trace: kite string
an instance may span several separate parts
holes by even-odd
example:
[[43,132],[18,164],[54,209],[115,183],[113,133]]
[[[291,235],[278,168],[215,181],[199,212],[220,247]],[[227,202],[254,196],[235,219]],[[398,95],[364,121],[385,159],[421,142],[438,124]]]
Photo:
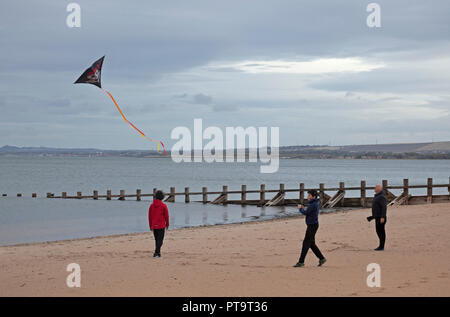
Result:
[[156,140],[148,137],[140,130],[135,126],[127,119],[119,106],[110,92],[103,88],[100,88],[105,92],[106,92],[114,103],[121,115],[124,120],[128,125],[136,130],[143,138],[153,142],[155,142],[158,144],[157,147],[158,153],[160,150],[160,146],[162,146],[164,153],[164,155],[166,155],[166,151],[164,145],[162,141]]

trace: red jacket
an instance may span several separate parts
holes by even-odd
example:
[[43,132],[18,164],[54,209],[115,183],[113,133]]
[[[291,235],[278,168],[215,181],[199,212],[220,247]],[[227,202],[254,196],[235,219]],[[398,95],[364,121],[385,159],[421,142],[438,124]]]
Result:
[[164,228],[169,227],[169,218],[168,209],[167,207],[161,200],[155,199],[149,208],[149,226],[151,230],[156,229],[160,229]]

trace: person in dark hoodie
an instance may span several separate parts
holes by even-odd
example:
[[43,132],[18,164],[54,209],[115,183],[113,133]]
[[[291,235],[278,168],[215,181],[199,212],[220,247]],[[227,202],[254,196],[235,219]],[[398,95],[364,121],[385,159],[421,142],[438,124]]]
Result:
[[149,226],[154,235],[155,241],[155,251],[153,257],[161,258],[161,249],[163,242],[165,231],[169,226],[169,217],[167,205],[162,202],[164,198],[164,194],[161,190],[156,191],[153,203],[150,205],[148,219],[149,217]]
[[305,220],[307,225],[305,236],[303,243],[300,257],[298,263],[295,264],[294,267],[303,267],[304,265],[305,258],[310,247],[314,254],[318,257],[319,261],[318,266],[321,266],[327,261],[315,243],[315,236],[319,226],[318,218],[319,212],[319,202],[317,198],[317,191],[311,189],[308,193],[308,206],[305,211],[302,205],[298,205],[299,210],[302,214],[306,216]]
[[386,235],[385,231],[385,227],[387,219],[386,217],[387,211],[387,202],[384,193],[383,186],[378,183],[375,187],[375,195],[372,202],[372,216],[368,217],[368,221],[375,219],[376,232],[378,236],[379,240],[379,246],[374,251],[383,251],[385,246]]

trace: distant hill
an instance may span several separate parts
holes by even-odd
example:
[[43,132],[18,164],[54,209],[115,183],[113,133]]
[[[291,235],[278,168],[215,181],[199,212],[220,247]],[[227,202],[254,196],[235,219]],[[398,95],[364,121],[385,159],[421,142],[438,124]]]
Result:
[[379,159],[383,158],[396,159],[450,159],[450,141],[446,142],[412,143],[384,144],[354,145],[336,146],[325,146],[321,145],[313,146],[289,146],[280,148],[280,153],[283,157],[298,158],[345,158],[368,159]]
[[432,143],[429,143],[425,145],[419,149],[417,150],[420,152],[435,151],[439,151],[450,152],[450,142],[436,142]]
[[17,153],[53,153],[60,152],[58,153],[65,152],[82,152],[89,153],[102,152],[102,150],[95,149],[91,148],[61,148],[39,147],[20,147],[7,145],[0,148],[0,152]]
[[157,151],[149,150],[104,150],[92,148],[62,148],[40,147],[19,147],[7,145],[0,148],[0,155],[24,155],[47,156],[132,156],[136,157],[149,156],[154,156],[158,155]]
[[[450,141],[446,142],[412,143],[384,144],[354,145],[337,146],[315,145],[293,146],[285,146],[279,148],[280,157],[289,158],[357,158],[355,159],[392,158],[421,159],[425,158],[436,159],[450,159]],[[161,154],[153,150],[104,150],[92,148],[61,148],[39,147],[19,147],[7,145],[0,148],[0,155],[20,155],[55,156],[114,156],[137,157],[161,157]]]
[[359,152],[363,151],[372,152],[388,152],[397,153],[414,152],[418,153],[425,152],[450,152],[450,142],[437,142],[431,143],[414,143],[392,144],[368,145],[363,145],[345,146],[341,147],[342,150],[351,151],[349,152],[355,151]]
[[293,146],[281,147],[280,150],[287,151],[325,151],[329,151],[358,152],[367,152],[390,153],[422,153],[429,152],[450,153],[450,141],[445,142],[414,143],[410,143],[377,144],[361,145],[330,146],[319,145],[315,146]]

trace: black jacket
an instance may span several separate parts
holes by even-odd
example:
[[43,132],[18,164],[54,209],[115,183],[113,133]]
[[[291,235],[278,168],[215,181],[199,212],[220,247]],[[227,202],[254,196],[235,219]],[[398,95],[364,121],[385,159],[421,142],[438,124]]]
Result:
[[308,201],[308,206],[306,210],[305,211],[302,207],[299,212],[306,216],[306,223],[307,225],[314,224],[318,224],[319,206],[319,200],[316,198],[313,199]]
[[387,202],[383,192],[380,192],[374,196],[372,204],[372,216],[375,218],[386,218],[387,204]]

